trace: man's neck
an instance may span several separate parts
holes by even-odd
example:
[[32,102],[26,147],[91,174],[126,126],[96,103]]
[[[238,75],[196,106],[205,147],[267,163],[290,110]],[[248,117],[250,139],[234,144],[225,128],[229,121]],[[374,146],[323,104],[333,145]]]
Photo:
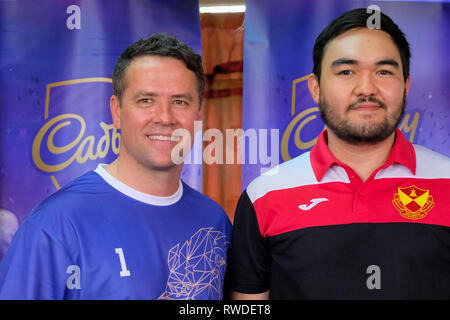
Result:
[[385,163],[389,155],[395,140],[395,132],[386,139],[376,144],[353,144],[342,140],[335,135],[331,130],[327,130],[328,136],[328,148],[339,161],[349,166],[358,174],[362,181],[366,181],[374,171]]
[[119,156],[117,159],[105,168],[107,172],[120,181],[132,188],[141,192],[155,196],[167,197],[173,195],[178,190],[181,171],[182,167],[181,166],[172,168],[167,170],[153,170],[142,166],[136,163],[130,161],[126,161]]

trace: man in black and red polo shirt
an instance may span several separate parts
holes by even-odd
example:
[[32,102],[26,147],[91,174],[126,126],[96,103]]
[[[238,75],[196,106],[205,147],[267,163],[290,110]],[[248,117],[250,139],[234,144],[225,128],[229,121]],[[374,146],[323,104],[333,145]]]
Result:
[[263,175],[251,182],[240,198],[236,210],[228,273],[233,299],[370,299],[450,298],[450,159],[425,148],[408,142],[397,127],[403,115],[410,85],[409,70],[410,50],[404,34],[390,18],[381,13],[381,29],[367,29],[367,9],[356,9],[343,14],[328,25],[317,38],[313,51],[314,69],[308,80],[308,85],[314,101],[319,104],[322,117],[327,125],[312,150],[275,168],[276,172]]

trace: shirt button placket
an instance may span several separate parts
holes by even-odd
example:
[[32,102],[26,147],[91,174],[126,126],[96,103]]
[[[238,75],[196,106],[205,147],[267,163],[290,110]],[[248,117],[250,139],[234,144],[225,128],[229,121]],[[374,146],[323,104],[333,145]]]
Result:
[[359,177],[351,176],[353,186],[355,191],[353,203],[353,210],[354,222],[359,223],[368,222],[368,206],[367,187],[367,183],[363,183]]

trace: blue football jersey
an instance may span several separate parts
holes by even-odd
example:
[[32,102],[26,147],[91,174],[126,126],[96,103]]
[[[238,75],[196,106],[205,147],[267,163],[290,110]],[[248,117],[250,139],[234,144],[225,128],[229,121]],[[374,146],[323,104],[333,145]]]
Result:
[[0,264],[0,299],[221,299],[226,262],[227,250],[231,237],[232,226],[225,212],[218,204],[190,187],[180,180],[179,189],[174,195],[167,197],[157,197],[142,193],[129,187],[113,177],[104,169],[104,165],[99,165],[96,169],[76,179],[49,197],[33,210],[17,231],[7,252]]

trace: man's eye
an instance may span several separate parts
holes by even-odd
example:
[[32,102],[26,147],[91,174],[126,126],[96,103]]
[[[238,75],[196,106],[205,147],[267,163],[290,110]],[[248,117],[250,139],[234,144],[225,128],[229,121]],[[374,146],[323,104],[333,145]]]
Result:
[[186,101],[182,100],[174,100],[173,103],[174,104],[181,106],[185,106],[188,105]]
[[353,71],[349,70],[343,70],[338,73],[340,75],[349,75],[353,74]]
[[390,71],[386,70],[382,70],[378,71],[379,74],[384,75],[390,75],[394,74]]
[[154,101],[154,99],[150,98],[142,98],[138,100],[138,105],[142,106],[143,107],[148,107],[152,105]]

